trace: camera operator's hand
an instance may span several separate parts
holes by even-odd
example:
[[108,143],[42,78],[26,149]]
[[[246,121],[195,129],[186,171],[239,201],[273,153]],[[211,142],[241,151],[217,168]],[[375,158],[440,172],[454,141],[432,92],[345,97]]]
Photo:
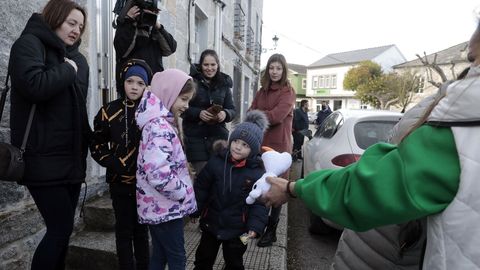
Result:
[[137,6],[132,6],[128,11],[126,15],[126,16],[132,18],[130,19],[135,19],[140,13],[140,8]]

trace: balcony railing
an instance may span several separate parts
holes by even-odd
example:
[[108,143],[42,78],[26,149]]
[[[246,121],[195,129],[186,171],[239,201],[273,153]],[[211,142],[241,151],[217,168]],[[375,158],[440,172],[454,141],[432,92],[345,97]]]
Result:
[[255,69],[259,69],[260,67],[261,56],[262,50],[261,44],[258,42],[256,42],[254,46],[255,50],[254,57],[254,65]]
[[242,8],[241,4],[238,0],[234,5],[234,35],[233,42],[235,45],[239,50],[243,50],[245,47],[245,13]]
[[254,32],[252,28],[253,27],[248,27],[247,30],[246,49],[246,53],[245,55],[248,61],[252,62],[254,59],[255,50],[254,37]]

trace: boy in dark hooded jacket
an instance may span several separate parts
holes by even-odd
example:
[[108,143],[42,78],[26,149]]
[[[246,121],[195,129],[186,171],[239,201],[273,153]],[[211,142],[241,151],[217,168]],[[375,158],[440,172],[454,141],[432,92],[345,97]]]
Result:
[[146,225],[138,223],[136,200],[136,169],[140,132],[135,120],[135,112],[144,91],[152,77],[152,73],[147,63],[139,59],[130,59],[122,69],[121,76],[123,83],[121,97],[103,106],[94,119],[94,136],[90,147],[92,158],[107,169],[106,174],[106,180],[109,184],[111,197],[115,215],[115,229],[117,254],[120,270],[147,270],[149,258],[148,230]]
[[248,239],[254,238],[263,232],[268,220],[268,209],[261,203],[257,202],[251,205],[246,204],[245,200],[249,194],[255,181],[261,177],[265,171],[259,155],[263,134],[268,125],[268,120],[263,112],[255,110],[247,113],[246,121],[238,125],[230,135],[227,149],[218,149],[221,144],[216,143],[218,153],[212,156],[195,181],[194,187],[198,208],[198,212],[191,216],[195,218],[200,216],[200,226],[202,230],[202,235],[195,257],[195,269],[212,269],[220,246],[222,245],[226,269],[244,269],[243,262],[243,255],[247,248]]

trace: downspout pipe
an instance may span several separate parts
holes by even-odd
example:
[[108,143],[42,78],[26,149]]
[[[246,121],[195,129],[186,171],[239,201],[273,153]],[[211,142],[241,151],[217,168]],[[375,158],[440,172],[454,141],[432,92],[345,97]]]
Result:
[[215,16],[214,37],[214,48],[218,55],[222,55],[221,49],[222,33],[221,29],[222,23],[222,11],[223,9],[226,5],[223,1],[219,0],[213,0],[216,6],[215,7]]

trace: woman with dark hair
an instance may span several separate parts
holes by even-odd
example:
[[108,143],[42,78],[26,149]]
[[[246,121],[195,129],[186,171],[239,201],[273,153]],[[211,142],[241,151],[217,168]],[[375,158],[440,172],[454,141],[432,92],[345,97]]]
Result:
[[236,116],[236,110],[234,104],[231,90],[232,84],[232,80],[230,76],[221,72],[220,67],[219,58],[217,54],[214,50],[208,49],[201,53],[199,64],[191,66],[190,76],[194,79],[197,84],[197,89],[196,94],[189,104],[189,107],[183,115],[183,125],[187,158],[195,170],[197,175],[205,165],[211,155],[213,142],[217,140],[227,140],[229,133],[225,124],[233,120]]
[[79,52],[80,38],[85,30],[86,14],[84,8],[69,0],[51,0],[46,5],[41,14],[33,13],[21,35],[12,46],[9,63],[9,72],[12,82],[10,123],[12,144],[20,148],[30,113],[34,115],[24,155],[25,163],[25,175],[19,183],[27,187],[46,224],[47,229],[33,256],[31,269],[64,269],[69,240],[73,228],[75,212],[82,184],[86,176],[86,160],[88,143],[91,131],[88,122],[86,107],[89,68],[85,57]]
[[[264,135],[263,146],[267,146],[279,152],[292,152],[292,130],[293,112],[296,96],[295,91],[290,84],[287,77],[288,69],[287,63],[285,57],[280,54],[273,54],[267,61],[266,69],[261,79],[261,89],[257,92],[255,97],[249,110],[257,109],[265,112],[269,121],[270,125]],[[281,206],[279,207],[272,207],[266,231],[257,243],[259,247],[271,246],[276,240],[276,229],[279,221]],[[289,172],[288,171],[280,177],[288,179]]]

